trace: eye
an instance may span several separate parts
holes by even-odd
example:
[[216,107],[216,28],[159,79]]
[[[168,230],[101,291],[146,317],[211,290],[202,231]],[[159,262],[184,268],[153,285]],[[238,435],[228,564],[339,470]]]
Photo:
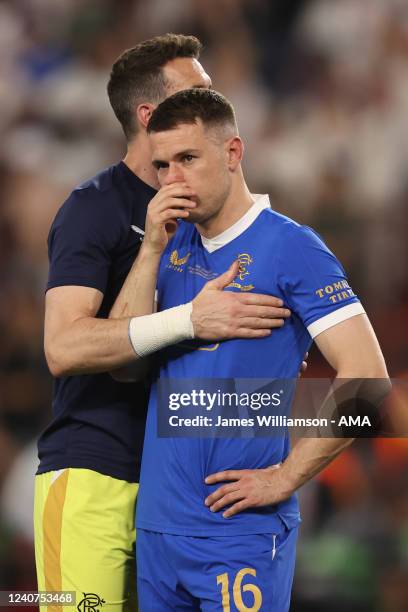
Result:
[[182,160],[184,162],[190,163],[190,162],[196,157],[190,154],[185,154],[187,155],[183,155]]
[[154,168],[157,170],[158,170],[169,167],[168,166],[168,163],[160,161],[154,161],[153,164]]

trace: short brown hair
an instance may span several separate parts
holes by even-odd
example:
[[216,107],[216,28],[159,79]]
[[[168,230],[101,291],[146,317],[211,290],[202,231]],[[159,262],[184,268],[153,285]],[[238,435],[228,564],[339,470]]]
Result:
[[114,112],[121,125],[128,140],[136,133],[137,129],[134,120],[134,105],[144,102],[158,103],[166,97],[166,84],[162,69],[166,63],[179,57],[194,58],[198,59],[203,46],[196,37],[169,33],[142,42],[124,52],[113,64],[107,88],[109,99]]
[[166,131],[175,128],[181,124],[193,124],[200,120],[207,127],[223,126],[227,123],[237,130],[235,114],[232,104],[221,94],[213,90],[201,88],[193,88],[177,92],[159,104],[153,112],[147,127],[147,133]]

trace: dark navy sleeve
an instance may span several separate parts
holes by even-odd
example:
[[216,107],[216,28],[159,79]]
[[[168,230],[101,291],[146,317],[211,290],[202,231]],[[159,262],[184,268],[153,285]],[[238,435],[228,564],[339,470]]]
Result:
[[307,227],[290,224],[283,233],[279,247],[280,273],[278,283],[284,295],[287,306],[300,317],[313,338],[323,331],[352,316],[363,313],[364,309],[349,284],[344,269],[334,255],[315,232]]
[[74,191],[60,209],[51,227],[48,238],[49,272],[47,289],[59,286],[74,285],[92,287],[105,293],[113,252],[120,239],[120,224],[115,203],[110,201],[106,193],[86,189]]

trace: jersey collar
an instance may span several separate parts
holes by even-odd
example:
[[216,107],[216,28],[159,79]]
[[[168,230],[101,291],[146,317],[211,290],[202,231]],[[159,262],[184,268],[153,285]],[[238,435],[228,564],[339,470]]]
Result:
[[244,232],[255,220],[264,209],[270,208],[269,195],[253,194],[255,198],[254,203],[244,216],[240,218],[237,222],[220,234],[212,238],[208,238],[201,236],[202,243],[205,249],[210,253],[211,253],[226,245]]

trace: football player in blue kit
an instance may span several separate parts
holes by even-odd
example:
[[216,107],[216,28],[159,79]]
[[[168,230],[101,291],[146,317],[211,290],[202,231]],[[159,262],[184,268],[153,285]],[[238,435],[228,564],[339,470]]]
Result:
[[[215,291],[219,280],[207,281],[223,272],[232,262],[234,278],[224,292],[242,294],[250,305],[253,291],[279,296],[293,313],[283,328],[254,339],[230,339],[212,344],[196,342],[195,350],[182,343],[165,348],[159,353],[160,378],[296,378],[304,354],[314,341],[340,378],[387,378],[387,371],[378,342],[362,306],[349,284],[342,266],[315,232],[272,210],[267,195],[252,195],[245,182],[241,166],[243,145],[238,133],[233,108],[223,96],[211,90],[194,89],[174,94],[155,109],[148,125],[152,148],[152,158],[161,186],[158,197],[148,207],[145,238],[139,256],[145,263],[139,267],[138,292],[152,306],[156,287],[159,310],[172,309],[194,300],[206,282]],[[316,474],[351,443],[351,439],[303,438],[291,451],[288,436],[264,438],[201,438],[159,437],[157,431],[158,392],[155,383],[150,396],[137,515],[138,596],[141,612],[188,610],[241,610],[284,612],[289,609],[299,515],[296,490]],[[131,273],[115,305],[126,313],[127,293],[132,289]],[[155,349],[139,349],[140,339],[136,338],[135,350],[141,357]],[[191,314],[195,331],[207,322]],[[248,323],[264,314],[258,309],[248,314]],[[174,198],[175,184],[180,188]]]
[[[74,189],[58,212],[51,226],[48,242],[50,267],[47,285],[45,325],[45,352],[50,371],[56,377],[53,398],[53,418],[39,440],[39,466],[35,481],[35,542],[38,589],[50,591],[76,591],[78,603],[85,592],[97,594],[104,602],[104,610],[135,611],[137,607],[135,588],[135,533],[134,522],[148,395],[147,383],[122,384],[109,374],[109,370],[134,362],[137,358],[128,337],[129,321],[120,310],[112,310],[112,306],[140,248],[148,203],[157,196],[157,174],[151,164],[150,143],[145,131],[152,109],[167,96],[183,88],[211,86],[211,80],[199,62],[201,43],[193,36],[168,34],[141,42],[121,55],[113,65],[108,85],[109,100],[126,136],[127,150],[123,160],[104,170]],[[248,332],[239,329],[239,318],[230,314],[232,303],[221,290],[205,292],[192,308],[203,316],[213,313],[215,303],[218,316],[207,319],[206,330],[243,338]],[[167,343],[193,334],[188,308],[183,307],[184,316],[160,313],[150,315],[154,324],[165,326]],[[261,295],[256,298],[269,315],[250,334],[282,325],[287,314],[276,298]],[[149,312],[136,288],[127,303],[133,315]],[[228,284],[228,274],[220,281]],[[202,327],[194,335],[202,336]],[[142,332],[149,331],[144,322]],[[176,184],[172,191],[178,196]]]

